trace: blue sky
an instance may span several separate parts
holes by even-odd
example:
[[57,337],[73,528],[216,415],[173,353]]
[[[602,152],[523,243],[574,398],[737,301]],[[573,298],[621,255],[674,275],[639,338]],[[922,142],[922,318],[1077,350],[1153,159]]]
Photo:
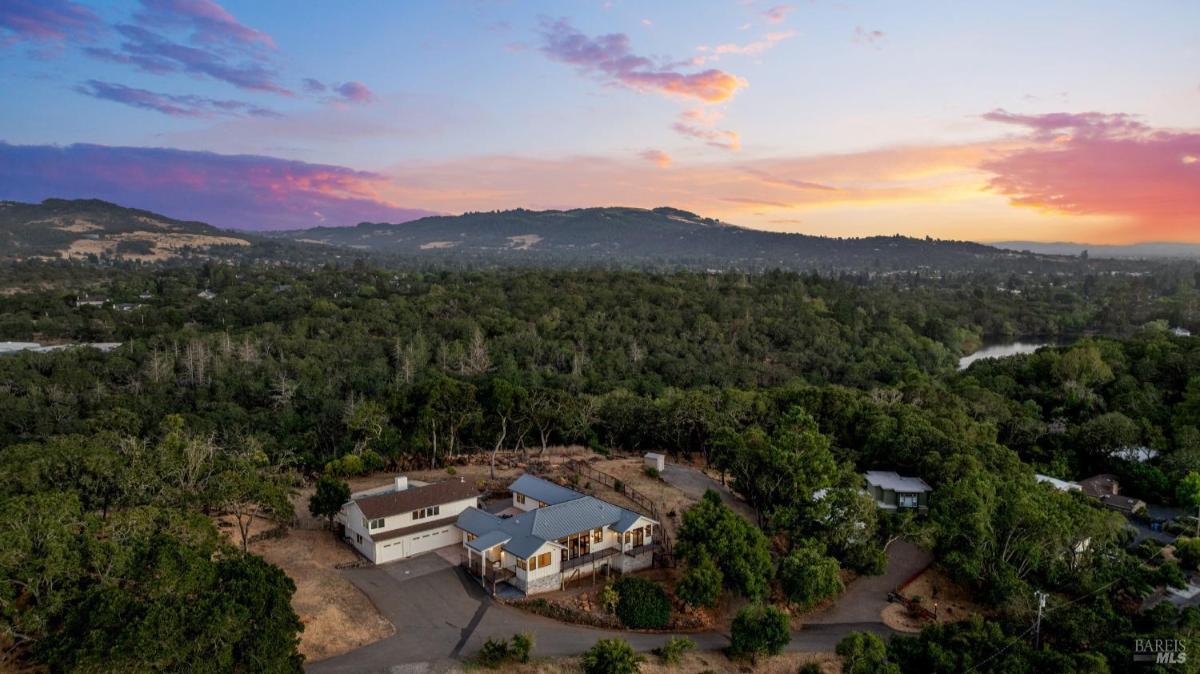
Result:
[[[255,228],[353,223],[368,216],[402,221],[426,212],[603,205],[678,206],[748,226],[835,235],[890,233],[981,239],[1023,238],[1107,241],[1200,238],[1200,139],[1200,4],[1181,2],[657,2],[372,2],[316,3],[143,0],[99,4],[66,0],[8,0],[0,6],[0,73],[7,85],[0,113],[0,198],[31,200],[54,196],[118,197],[180,217],[223,218],[214,224]],[[243,214],[204,209],[236,184]]]

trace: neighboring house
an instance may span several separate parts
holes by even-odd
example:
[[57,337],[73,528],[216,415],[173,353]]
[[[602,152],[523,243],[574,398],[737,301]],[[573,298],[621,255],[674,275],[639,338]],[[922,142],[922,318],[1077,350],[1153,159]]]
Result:
[[217,293],[209,289],[206,289],[196,294],[198,297],[205,300],[212,300],[217,297]]
[[1080,481],[1080,485],[1083,492],[1087,495],[1098,499],[1107,496],[1115,496],[1119,494],[1120,486],[1115,476],[1110,474],[1099,474]]
[[874,499],[879,507],[886,510],[907,509],[919,509],[923,510],[928,508],[928,497],[933,488],[919,478],[902,476],[892,471],[867,471],[864,476],[870,496]]
[[1072,491],[1082,491],[1082,487],[1079,483],[1063,480],[1040,474],[1035,474],[1036,482],[1048,484],[1061,491],[1067,492]]
[[1145,513],[1147,506],[1145,502],[1138,499],[1120,495],[1120,486],[1115,476],[1108,474],[1100,474],[1081,481],[1080,486],[1084,493],[1097,499],[1106,507],[1126,514],[1137,515]]
[[336,518],[344,527],[344,538],[369,560],[377,564],[410,557],[439,548],[460,543],[461,533],[454,523],[461,512],[478,504],[478,492],[474,486],[460,479],[420,486],[409,486],[407,478],[400,476],[388,487],[353,494]]
[[1107,495],[1100,497],[1101,503],[1107,508],[1128,514],[1135,515],[1145,513],[1147,506],[1145,502],[1134,498],[1118,495]]
[[654,529],[658,522],[641,514],[531,475],[522,475],[510,488],[513,495],[512,508],[498,515],[473,507],[465,509],[457,518],[457,528],[463,532],[463,566],[495,593],[497,584],[507,583],[526,595],[559,590],[567,582],[611,569],[626,572],[651,567],[656,549]]

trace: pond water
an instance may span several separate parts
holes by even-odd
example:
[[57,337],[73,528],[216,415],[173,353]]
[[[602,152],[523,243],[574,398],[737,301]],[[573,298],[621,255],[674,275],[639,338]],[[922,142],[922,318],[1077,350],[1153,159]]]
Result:
[[964,370],[977,360],[992,358],[999,358],[1032,353],[1045,346],[1050,345],[1047,341],[1016,341],[1007,343],[984,345],[980,350],[959,359],[958,370]]

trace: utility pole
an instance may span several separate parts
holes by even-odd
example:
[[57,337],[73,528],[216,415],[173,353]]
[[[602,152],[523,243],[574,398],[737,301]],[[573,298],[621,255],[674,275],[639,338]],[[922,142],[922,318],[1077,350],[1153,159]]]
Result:
[[1035,596],[1038,601],[1038,610],[1035,631],[1035,649],[1040,650],[1040,626],[1042,618],[1043,610],[1045,608],[1047,600],[1047,594],[1039,590],[1035,590]]

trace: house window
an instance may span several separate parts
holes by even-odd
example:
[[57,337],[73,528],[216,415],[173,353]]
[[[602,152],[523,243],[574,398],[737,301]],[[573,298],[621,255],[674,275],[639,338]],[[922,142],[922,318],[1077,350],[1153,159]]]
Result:
[[597,528],[593,530],[593,543],[601,543],[603,540],[603,528]]
[[547,552],[541,554],[537,557],[538,563],[538,568],[548,567],[551,563],[551,553]]
[[478,537],[475,535],[467,532],[466,537],[466,542],[470,542],[476,539]]
[[519,569],[524,570],[528,570],[528,566],[527,561],[523,559],[518,557],[516,560],[516,565]]
[[358,544],[362,544],[363,542],[363,538],[361,534],[356,534],[356,539]]
[[369,529],[373,530],[383,528],[385,524],[385,518],[378,518],[370,521],[369,524]]
[[520,493],[514,493],[514,497],[517,504],[525,504],[526,500],[525,495]]
[[903,493],[898,495],[898,506],[902,508],[917,508],[919,504],[918,494],[913,493]]
[[422,519],[440,514],[440,506],[430,506],[432,507],[423,508],[412,512],[412,519],[415,520]]

